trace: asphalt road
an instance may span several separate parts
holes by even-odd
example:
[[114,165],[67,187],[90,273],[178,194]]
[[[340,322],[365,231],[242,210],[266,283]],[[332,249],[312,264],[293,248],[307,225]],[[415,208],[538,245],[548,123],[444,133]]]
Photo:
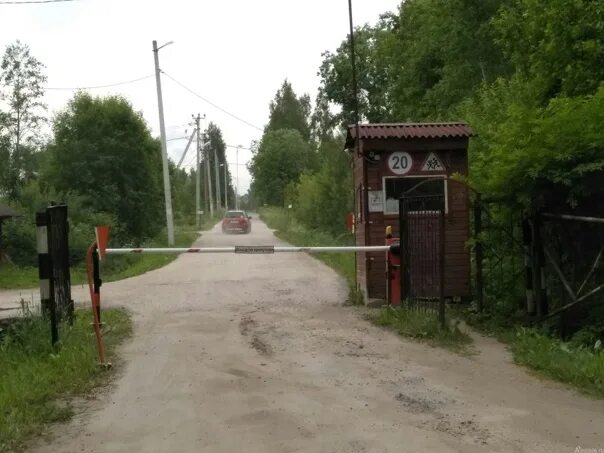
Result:
[[[478,354],[466,358],[401,338],[368,323],[357,308],[343,306],[348,291],[344,282],[329,268],[305,254],[253,255],[201,255],[187,254],[162,269],[103,287],[103,304],[127,307],[134,315],[135,333],[121,351],[124,363],[113,386],[78,405],[81,412],[70,424],[53,427],[51,439],[46,438],[31,450],[41,452],[318,452],[512,452],[574,452],[578,448],[604,448],[604,405],[557,384],[539,380],[511,363],[510,355],[493,339],[478,339]],[[256,218],[251,235],[223,235],[218,227],[202,236],[199,245],[278,244],[270,230]]]

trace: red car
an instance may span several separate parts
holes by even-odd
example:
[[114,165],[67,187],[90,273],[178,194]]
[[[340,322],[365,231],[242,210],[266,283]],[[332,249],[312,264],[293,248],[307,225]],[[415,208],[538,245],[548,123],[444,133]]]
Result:
[[251,233],[251,216],[247,215],[246,211],[227,211],[223,219],[222,224],[222,229],[223,233],[232,232]]

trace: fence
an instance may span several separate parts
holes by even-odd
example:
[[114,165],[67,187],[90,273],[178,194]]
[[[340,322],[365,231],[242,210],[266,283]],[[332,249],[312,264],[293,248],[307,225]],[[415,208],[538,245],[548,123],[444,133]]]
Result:
[[401,291],[402,299],[409,309],[419,311],[429,311],[437,313],[440,324],[444,327],[445,321],[444,280],[445,254],[444,195],[426,195],[410,196],[406,195],[400,198],[399,203],[401,243]]
[[[473,221],[474,276],[477,307],[480,312],[485,307],[508,316],[519,316],[530,322],[541,322],[559,315],[558,330],[563,338],[576,331],[592,308],[586,303],[594,298],[602,298],[600,291],[604,288],[604,269],[600,266],[604,252],[604,219],[563,213],[534,213],[530,215],[517,206],[502,200],[480,200],[479,195],[474,202]],[[604,304],[598,304],[604,313]]]

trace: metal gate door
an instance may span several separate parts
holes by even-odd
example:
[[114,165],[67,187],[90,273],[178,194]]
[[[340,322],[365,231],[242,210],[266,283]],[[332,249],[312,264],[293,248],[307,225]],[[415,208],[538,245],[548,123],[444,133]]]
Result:
[[403,196],[399,202],[401,242],[401,293],[403,301],[409,309],[425,311],[433,311],[438,314],[442,324],[444,324],[444,278],[445,246],[444,195],[420,195],[418,196]]

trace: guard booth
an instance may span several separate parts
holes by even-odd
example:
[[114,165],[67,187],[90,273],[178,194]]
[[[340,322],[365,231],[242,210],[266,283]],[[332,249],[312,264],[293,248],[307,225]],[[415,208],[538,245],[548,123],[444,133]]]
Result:
[[[440,212],[441,201],[444,207],[444,254],[444,290],[446,298],[464,298],[470,296],[470,250],[465,246],[470,236],[469,213],[469,190],[464,184],[447,179],[454,174],[468,175],[467,151],[469,139],[474,133],[466,123],[397,123],[393,124],[366,124],[349,127],[345,147],[353,155],[355,198],[355,226],[356,246],[384,245],[386,227],[390,225],[394,237],[399,238],[399,205],[402,195],[409,197],[405,205],[406,218],[411,220],[405,224],[408,231],[402,244],[408,241],[417,262],[410,277],[426,296],[431,296],[429,287],[433,279],[440,276],[434,258],[438,242],[428,242],[439,221],[433,213]],[[381,252],[359,253],[356,264],[357,284],[367,300],[386,300],[389,287],[386,260]]]

